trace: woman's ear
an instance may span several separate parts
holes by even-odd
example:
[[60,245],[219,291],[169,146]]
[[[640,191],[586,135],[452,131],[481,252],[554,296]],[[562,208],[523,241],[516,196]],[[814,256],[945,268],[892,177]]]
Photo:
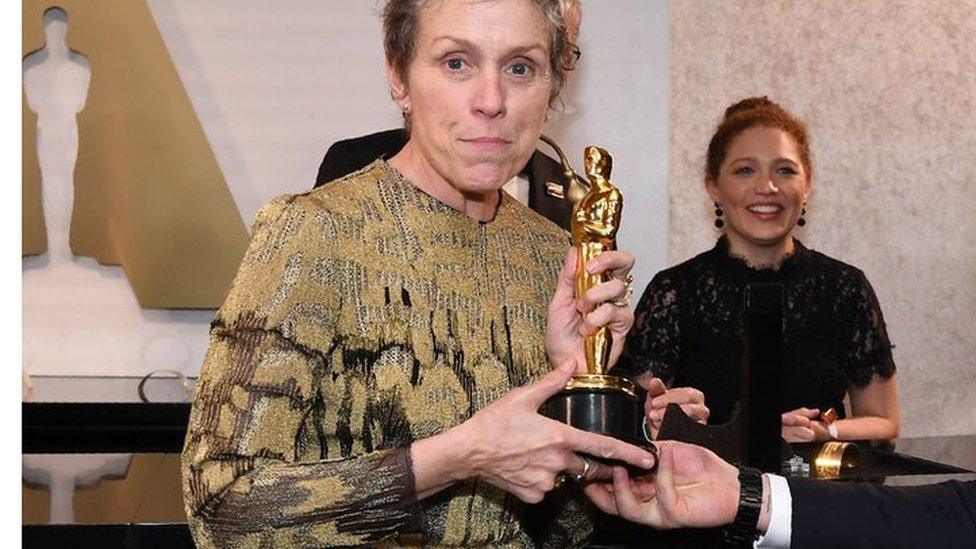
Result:
[[715,203],[721,203],[716,182],[709,175],[705,179],[705,187],[711,199]]
[[400,105],[401,110],[403,109],[404,103],[409,101],[408,93],[406,83],[404,80],[399,74],[396,68],[389,63],[388,62],[386,68],[388,76],[388,80],[392,99]]

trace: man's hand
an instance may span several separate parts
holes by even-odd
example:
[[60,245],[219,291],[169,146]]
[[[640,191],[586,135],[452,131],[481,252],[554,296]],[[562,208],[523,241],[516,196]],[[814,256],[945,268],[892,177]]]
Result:
[[657,441],[659,463],[656,474],[633,479],[628,478],[626,469],[614,466],[612,485],[593,483],[584,488],[585,493],[604,512],[621,516],[628,520],[661,529],[684,527],[715,527],[730,524],[735,518],[738,508],[739,492],[738,469],[704,448],[674,441]]

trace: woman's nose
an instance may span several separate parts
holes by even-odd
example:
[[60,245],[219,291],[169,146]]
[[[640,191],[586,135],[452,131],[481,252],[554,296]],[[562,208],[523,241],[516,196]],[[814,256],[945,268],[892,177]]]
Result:
[[774,194],[780,191],[779,190],[770,174],[760,172],[757,177],[754,185],[754,189],[757,194]]
[[494,118],[505,114],[505,91],[500,74],[492,71],[487,71],[479,79],[474,98],[473,107],[477,114],[489,118]]

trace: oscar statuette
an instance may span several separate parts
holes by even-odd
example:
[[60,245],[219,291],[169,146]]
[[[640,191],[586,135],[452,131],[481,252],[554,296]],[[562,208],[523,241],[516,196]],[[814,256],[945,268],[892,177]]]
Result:
[[[564,390],[550,398],[539,411],[545,415],[579,429],[614,437],[626,442],[653,449],[643,435],[642,422],[644,411],[634,382],[627,378],[610,374],[608,362],[611,345],[611,332],[605,327],[585,338],[584,349],[587,372],[571,378]],[[589,146],[584,151],[585,171],[590,184],[588,191],[574,207],[571,223],[572,242],[577,254],[575,295],[577,299],[592,287],[610,279],[610,274],[592,275],[585,270],[585,264],[602,252],[616,249],[615,238],[619,226],[623,202],[621,193],[609,180],[612,163],[611,155],[601,147]]]

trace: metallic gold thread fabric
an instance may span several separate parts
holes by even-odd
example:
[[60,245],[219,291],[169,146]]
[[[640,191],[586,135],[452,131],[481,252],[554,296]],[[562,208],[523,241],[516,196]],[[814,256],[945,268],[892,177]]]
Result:
[[530,506],[487,484],[470,480],[419,502],[415,498],[409,443],[456,425],[513,387],[524,385],[549,369],[543,350],[547,308],[568,242],[567,233],[505,195],[494,220],[481,224],[425,194],[380,160],[363,170],[306,194],[279,198],[263,208],[255,224],[252,240],[226,301],[212,324],[211,343],[202,369],[183,456],[185,502],[194,538],[200,546],[328,546],[416,540],[435,545],[572,545],[581,543],[592,529],[587,508],[571,489],[554,492],[542,505]]

